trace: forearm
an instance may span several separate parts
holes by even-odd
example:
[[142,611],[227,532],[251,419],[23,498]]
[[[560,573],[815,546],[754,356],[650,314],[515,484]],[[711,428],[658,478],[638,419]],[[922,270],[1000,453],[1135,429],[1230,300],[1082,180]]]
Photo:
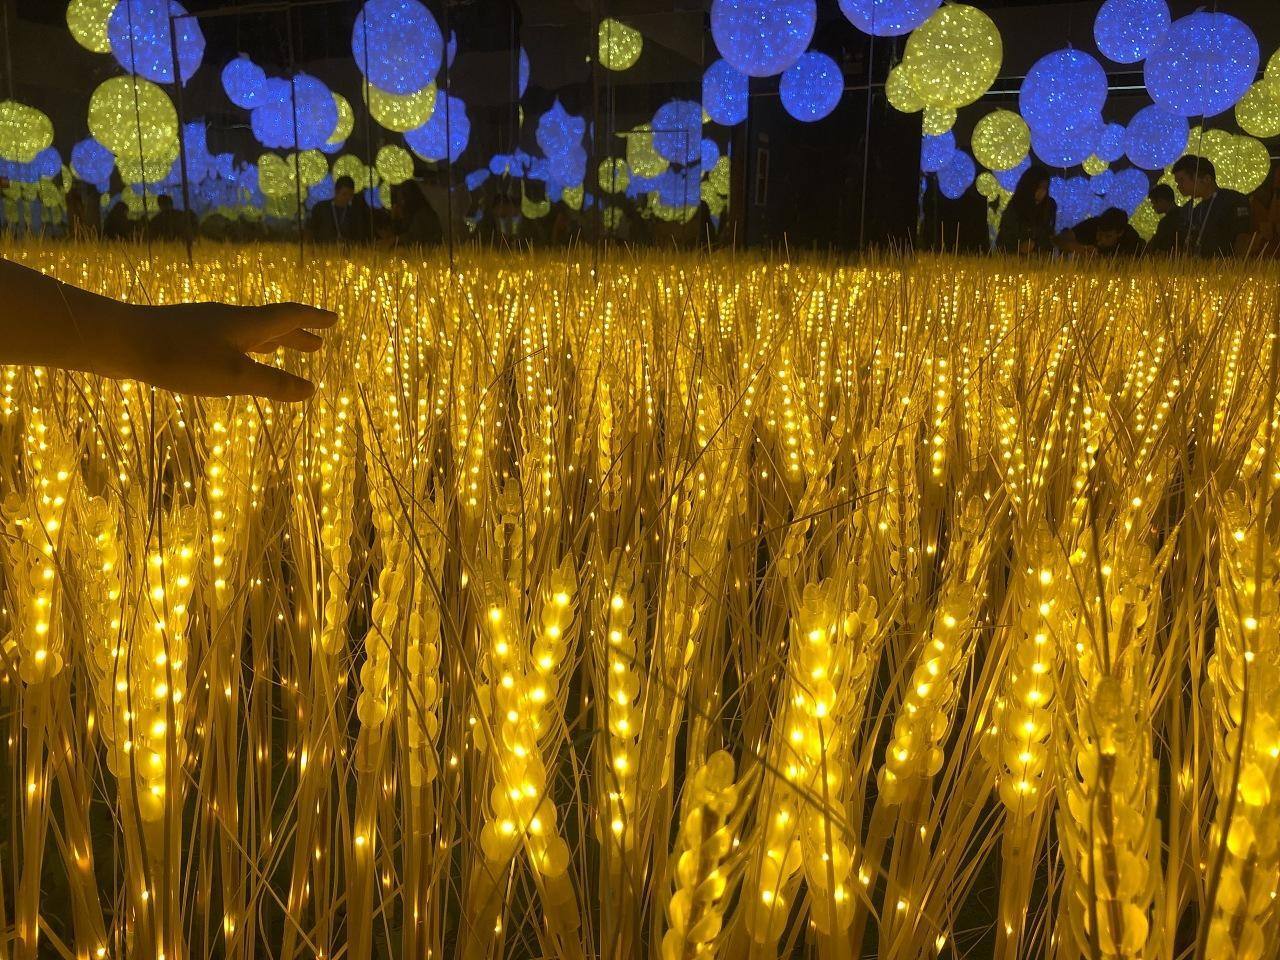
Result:
[[117,368],[139,330],[134,329],[142,309],[91,293],[7,260],[0,259],[0,363],[45,366],[118,376],[126,372]]

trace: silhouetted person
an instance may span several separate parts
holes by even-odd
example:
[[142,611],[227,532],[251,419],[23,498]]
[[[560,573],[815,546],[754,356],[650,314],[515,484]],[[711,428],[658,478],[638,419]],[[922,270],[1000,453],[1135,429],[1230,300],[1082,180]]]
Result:
[[308,224],[308,231],[312,240],[319,243],[355,243],[366,242],[371,239],[372,221],[369,208],[362,198],[356,196],[354,180],[349,176],[341,176],[334,182],[334,199],[318,202],[312,210]]
[[996,238],[996,249],[1001,252],[1025,254],[1052,252],[1056,226],[1057,204],[1049,195],[1050,175],[1045,168],[1034,165],[1023,173],[1003,214]]
[[1107,255],[1134,256],[1141,252],[1144,246],[1141,238],[1131,225],[1127,214],[1121,209],[1112,207],[1097,216],[1088,218],[1073,227],[1063,231],[1057,238],[1058,245],[1066,252],[1087,256],[1096,254]]
[[81,240],[99,238],[101,226],[101,204],[99,192],[93,185],[76,179],[66,197],[68,234],[71,238]]
[[1209,159],[1187,154],[1174,164],[1172,170],[1179,192],[1194,201],[1187,215],[1187,248],[1190,253],[1203,257],[1219,257],[1242,256],[1249,252],[1253,236],[1252,216],[1249,201],[1244,195],[1218,186],[1215,167]]
[[166,194],[161,194],[157,199],[159,209],[157,213],[150,221],[147,228],[151,239],[159,241],[181,241],[194,234],[194,225],[189,214],[175,209],[173,198]]
[[1166,184],[1158,184],[1150,190],[1148,198],[1154,211],[1160,218],[1157,228],[1146,248],[1147,253],[1171,253],[1184,248],[1186,227],[1184,211],[1177,206],[1173,189]]
[[394,242],[403,245],[418,245],[439,244],[442,239],[441,226],[436,212],[426,198],[417,181],[409,180],[392,187],[390,216],[391,232]]

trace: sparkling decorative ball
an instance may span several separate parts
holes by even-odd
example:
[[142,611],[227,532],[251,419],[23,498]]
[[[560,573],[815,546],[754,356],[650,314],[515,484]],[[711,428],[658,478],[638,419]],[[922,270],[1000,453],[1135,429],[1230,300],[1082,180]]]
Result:
[[696,162],[701,154],[702,109],[700,104],[685,100],[672,100],[660,107],[655,114],[652,122],[654,150],[671,163],[688,164]]
[[958,108],[973,102],[989,90],[1000,68],[1003,52],[999,30],[988,16],[975,8],[961,3],[938,8],[907,40],[903,62],[909,68],[908,78],[922,102],[927,106]]
[[431,118],[436,107],[437,89],[433,83],[420,90],[406,95],[394,94],[374,86],[362,87],[368,109],[375,121],[388,130],[403,133],[421,126]]
[[329,166],[324,154],[317,150],[307,150],[289,157],[290,162],[296,162],[303,186],[311,187],[319,184],[327,178],[329,173]]
[[1258,189],[1270,176],[1271,162],[1267,149],[1258,139],[1245,135],[1236,135],[1220,130],[1204,131],[1199,147],[1214,165],[1217,183],[1221,187],[1248,194]]
[[576,149],[581,149],[586,129],[586,119],[569,114],[557,98],[553,103],[552,107],[539,118],[535,135],[538,146],[548,158],[565,155]]
[[1109,184],[1105,197],[1108,206],[1113,206],[1123,210],[1131,216],[1147,196],[1151,186],[1148,174],[1132,167],[1116,172]]
[[958,200],[974,182],[976,175],[976,168],[973,160],[967,153],[957,150],[943,168],[937,173],[939,188],[943,195],[952,200]]
[[275,149],[304,150],[318,149],[326,144],[338,124],[338,112],[332,93],[323,82],[307,74],[298,74],[292,79],[270,78],[265,82],[261,103],[251,111],[250,124],[255,137],[264,146]]
[[242,54],[227,63],[222,72],[221,79],[223,88],[232,103],[244,109],[252,109],[259,104],[265,88],[267,77],[265,71],[254,63],[247,55]]
[[812,122],[823,119],[831,113],[839,103],[843,92],[844,78],[838,64],[830,57],[820,52],[811,51],[804,54],[783,74],[780,84],[780,96],[784,108],[793,118],[806,122]]
[[762,77],[780,74],[797,61],[808,47],[815,30],[817,13],[815,0],[713,0],[711,8],[711,27],[713,39],[722,57],[740,72],[750,76]]
[[1256,137],[1265,138],[1280,136],[1280,96],[1276,95],[1280,89],[1264,80],[1254,84],[1236,106],[1235,114],[1238,125],[1247,133]]
[[112,153],[95,139],[90,137],[76,143],[72,148],[70,160],[72,169],[77,177],[87,182],[97,184],[108,180],[115,165],[115,159]]
[[665,171],[669,165],[669,161],[656,151],[654,144],[653,125],[644,124],[623,135],[626,143],[626,160],[634,178],[651,178],[656,177]]
[[1108,163],[1113,163],[1119,160],[1124,154],[1124,146],[1126,129],[1123,125],[1115,123],[1105,125],[1093,152],[1102,160]]
[[1013,111],[1001,109],[991,112],[978,121],[974,129],[971,142],[974,157],[984,166],[993,171],[1006,171],[1019,165],[1028,155],[1030,148],[1030,130],[1021,116]]
[[889,70],[886,80],[885,87],[886,98],[892,107],[903,113],[913,113],[923,110],[925,105],[916,92],[910,80],[909,69],[904,64],[900,63]]
[[876,36],[899,36],[909,33],[923,23],[939,6],[941,0],[839,0],[840,8],[849,21],[861,31]]
[[1012,192],[1016,187],[1020,179],[1033,164],[1029,155],[1016,166],[1010,169],[1001,171],[992,171],[995,177],[1003,189]]
[[1102,128],[1101,119],[1075,126],[1067,126],[1031,129],[1031,149],[1043,163],[1053,167],[1068,168],[1080,164],[1092,154]]
[[1242,22],[1229,14],[1198,12],[1175,21],[1144,63],[1144,79],[1149,94],[1155,103],[1174,113],[1187,117],[1198,116],[1211,117],[1230,109],[1243,97],[1254,81],[1260,61],[1259,44],[1253,32]]
[[357,15],[353,28],[351,48],[357,65],[373,86],[390,94],[405,96],[422,90],[434,82],[442,62],[444,51],[443,35],[432,14],[417,0],[367,0]]
[[927,135],[923,137],[921,149],[921,170],[926,173],[937,173],[948,164],[957,151],[954,132],[948,131],[941,135],[933,136]]
[[952,129],[957,118],[956,110],[949,108],[926,107],[923,112],[922,125],[923,133],[937,135]]
[[338,119],[333,132],[324,146],[329,147],[340,146],[351,134],[354,128],[354,114],[349,102],[343,95],[333,92],[333,99]]
[[177,31],[177,58],[181,81],[185,84],[200,66],[205,48],[205,41],[197,19],[187,15],[186,9],[174,0],[121,0],[108,18],[107,29],[112,53],[125,70],[159,83],[173,83],[173,41],[170,25],[170,15],[180,18],[173,21]]
[[1126,155],[1135,166],[1148,170],[1161,170],[1182,155],[1188,144],[1188,125],[1186,119],[1157,105],[1150,105],[1139,110],[1131,120],[1126,131],[1124,143]]
[[630,173],[626,162],[621,159],[615,158],[605,160],[600,163],[597,174],[599,186],[604,193],[614,194],[624,192],[630,180]]
[[297,192],[296,172],[294,163],[273,153],[265,153],[260,156],[258,163],[258,182],[260,191],[267,197],[286,197]]
[[333,164],[332,176],[335,181],[344,176],[348,176],[353,180],[356,192],[360,193],[372,186],[372,175],[369,165],[357,157],[348,154],[339,157]]
[[643,46],[643,36],[639,31],[628,25],[612,18],[605,18],[600,21],[598,51],[600,64],[607,69],[615,71],[625,71],[636,63],[641,54]]
[[82,46],[95,53],[111,53],[111,44],[108,32],[108,20],[112,12],[117,7],[118,0],[71,0],[66,13],[68,26],[75,40]]
[[1119,63],[1136,63],[1146,58],[1159,43],[1172,24],[1167,0],[1105,0],[1095,19],[1094,35],[1099,51],[1110,60]]
[[177,112],[165,91],[151,81],[135,76],[118,76],[104,81],[91,95],[88,113],[88,123],[91,134],[115,155],[117,165],[126,183],[158,183],[166,176],[179,154]]
[[409,152],[403,148],[393,144],[389,144],[380,148],[375,159],[375,168],[380,176],[387,182],[393,185],[405,182],[413,177],[413,159]]
[[1019,94],[1019,111],[1031,129],[1050,133],[1066,127],[1075,128],[1100,118],[1108,93],[1106,73],[1096,59],[1080,51],[1065,49],[1047,54],[1034,64],[1023,81]]
[[518,97],[522,98],[526,91],[530,80],[531,70],[530,61],[526,50],[521,46],[518,56]]
[[995,177],[989,172],[982,172],[976,177],[975,186],[980,195],[987,199],[993,199],[1000,193],[1001,187]]
[[749,77],[734,68],[727,60],[721,59],[707,67],[703,79],[702,107],[715,123],[725,126],[733,126],[746,120],[748,111],[749,93]]
[[1082,162],[1082,166],[1086,174],[1092,175],[1095,179],[1104,172],[1108,172],[1108,163],[1095,154],[1091,154]]
[[701,155],[699,164],[702,171],[710,171],[719,161],[721,156],[721,152],[717,143],[709,138],[703,137],[701,145]]
[[405,133],[405,140],[411,150],[423,159],[431,161],[447,160],[452,163],[458,159],[465,150],[469,142],[471,127],[465,103],[460,99],[447,94],[437,100],[436,108],[427,123],[420,127]]
[[13,100],[0,101],[0,158],[11,162],[26,163],[33,161],[36,156],[51,145],[54,133],[52,122],[42,111]]

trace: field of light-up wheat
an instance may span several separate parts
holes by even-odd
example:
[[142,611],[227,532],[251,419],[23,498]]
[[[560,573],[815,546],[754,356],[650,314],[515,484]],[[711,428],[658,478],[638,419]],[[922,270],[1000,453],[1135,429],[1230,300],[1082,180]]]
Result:
[[689,256],[588,259],[471,254],[456,267],[374,254],[303,264],[289,248],[205,249],[190,268],[177,251],[29,246],[7,252],[70,280],[129,299],[311,300],[342,314],[322,354],[297,361],[321,386],[307,405],[191,400],[128,384],[12,367],[0,373],[0,956],[91,958],[844,958],[1274,956],[1280,939],[1280,516],[1275,409],[1280,278],[1265,271],[928,259],[853,265]]

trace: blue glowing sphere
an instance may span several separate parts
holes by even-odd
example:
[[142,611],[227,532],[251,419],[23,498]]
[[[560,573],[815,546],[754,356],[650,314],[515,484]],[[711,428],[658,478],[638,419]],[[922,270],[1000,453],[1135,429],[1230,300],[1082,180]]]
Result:
[[1099,206],[1102,200],[1093,193],[1088,178],[1081,176],[1067,178],[1051,178],[1049,191],[1050,197],[1057,203],[1057,218],[1056,229],[1061,231],[1075,226],[1084,220],[1100,211]]
[[1065,49],[1048,54],[1035,63],[1024,80],[1019,93],[1019,112],[1032,130],[1049,131],[1066,127],[1077,127],[1098,119],[1107,98],[1108,88],[1106,73],[1096,59],[1080,51]]
[[73,172],[81,179],[93,183],[98,183],[108,179],[115,165],[115,159],[112,153],[95,139],[91,137],[80,141],[73,146],[70,159]]
[[655,178],[654,188],[663,204],[673,207],[683,207],[694,206],[701,202],[700,189],[700,179],[696,171],[669,169]]
[[367,0],[355,19],[352,36],[352,50],[358,67],[373,86],[389,93],[404,95],[420,91],[434,81],[442,63],[444,44],[440,29],[431,13],[417,0]]
[[976,166],[971,156],[965,152],[956,150],[946,164],[937,173],[939,189],[946,198],[954,200],[959,200],[974,182],[976,175]]
[[480,168],[466,175],[465,180],[465,185],[469,191],[476,191],[488,180],[491,175],[487,168]]
[[1117,207],[1132,215],[1149,193],[1150,183],[1148,175],[1144,171],[1128,168],[1116,173],[1105,195],[1107,205]]
[[263,93],[267,78],[264,70],[252,62],[248,56],[242,54],[228,63],[224,68],[221,75],[223,88],[232,103],[244,109],[251,109],[257,106]]
[[526,92],[530,79],[531,70],[529,57],[525,49],[522,46],[519,51],[518,62],[518,96],[522,98]]
[[573,187],[582,184],[585,179],[588,157],[585,147],[576,146],[568,150],[548,158],[546,180],[550,183],[555,183],[565,187]]
[[56,177],[62,172],[62,158],[55,147],[51,146],[41,151],[31,162],[31,167],[37,178],[51,178]]
[[1124,145],[1126,133],[1125,127],[1117,122],[1105,125],[1094,149],[1094,154],[1107,163],[1117,162],[1124,154]]
[[1080,164],[1093,153],[1103,127],[1101,120],[1096,118],[1076,126],[1065,126],[1049,128],[1032,128],[1031,141],[1032,150],[1042,162],[1052,167],[1068,168]]
[[746,120],[748,111],[749,89],[749,78],[722,58],[707,68],[703,78],[703,108],[715,123],[727,126],[733,126]]
[[927,135],[923,137],[921,149],[921,170],[926,173],[936,173],[940,171],[949,163],[956,152],[956,143],[953,131],[949,130],[940,135]]
[[567,153],[576,148],[580,148],[586,129],[586,124],[583,118],[570,115],[557,98],[553,103],[552,107],[539,118],[535,135],[536,142],[545,155],[550,158]]
[[844,78],[838,64],[826,54],[811,51],[802,55],[782,76],[780,86],[780,95],[783,106],[793,118],[806,122],[812,122],[823,119],[831,113],[839,103],[843,92]]
[[1255,80],[1260,60],[1259,44],[1252,31],[1241,21],[1227,14],[1198,12],[1175,21],[1144,63],[1145,86],[1155,103],[1180,116],[1214,116],[1231,108],[1241,99]]
[[185,84],[200,66],[205,48],[205,41],[196,18],[188,16],[185,8],[174,0],[126,0],[117,4],[108,18],[107,28],[112,54],[125,70],[158,83],[173,83],[173,44],[170,26],[170,15],[182,17],[176,21],[178,66],[181,81]]
[[711,11],[712,36],[721,55],[735,68],[748,76],[765,77],[779,74],[795,63],[808,47],[815,30],[817,13],[815,0],[713,0]]
[[451,31],[450,36],[446,45],[446,66],[452,68],[458,49],[458,43],[456,31]]
[[445,94],[437,99],[435,110],[427,123],[404,134],[405,140],[411,150],[424,160],[435,161],[447,159],[451,162],[456,161],[469,143],[470,125],[465,103],[461,99]]
[[861,31],[876,36],[899,36],[909,33],[924,22],[940,6],[940,0],[839,0],[840,8],[848,20]]
[[1186,118],[1171,112],[1157,105],[1150,105],[1138,111],[1129,123],[1125,137],[1125,152],[1132,165],[1148,170],[1160,170],[1177,160],[1188,146],[1189,128]]
[[1161,40],[1172,24],[1167,0],[1106,0],[1098,12],[1094,27],[1094,35],[1099,51],[1110,60],[1119,63],[1136,63],[1146,58]]
[[[253,109],[250,117],[251,127],[255,137],[263,146],[274,149],[305,150],[321,148],[333,133],[338,123],[338,113],[331,91],[323,82],[306,74],[298,74],[291,85],[289,79],[271,78],[265,82],[261,103]],[[294,135],[295,111],[293,100],[296,95],[297,136]]]
[[1032,165],[1029,155],[1016,166],[1006,171],[994,171],[993,174],[1001,187],[1010,192],[1014,191],[1020,179]]
[[657,153],[672,163],[689,164],[697,162],[701,155],[702,108],[700,104],[685,100],[672,100],[660,107],[655,114],[652,123],[654,148]]
[[1114,183],[1116,174],[1113,170],[1108,169],[1089,177],[1090,188],[1095,195],[1101,197],[1106,197]]
[[703,138],[701,145],[700,167],[702,171],[710,171],[720,159],[721,153],[720,149],[716,142],[708,138]]

